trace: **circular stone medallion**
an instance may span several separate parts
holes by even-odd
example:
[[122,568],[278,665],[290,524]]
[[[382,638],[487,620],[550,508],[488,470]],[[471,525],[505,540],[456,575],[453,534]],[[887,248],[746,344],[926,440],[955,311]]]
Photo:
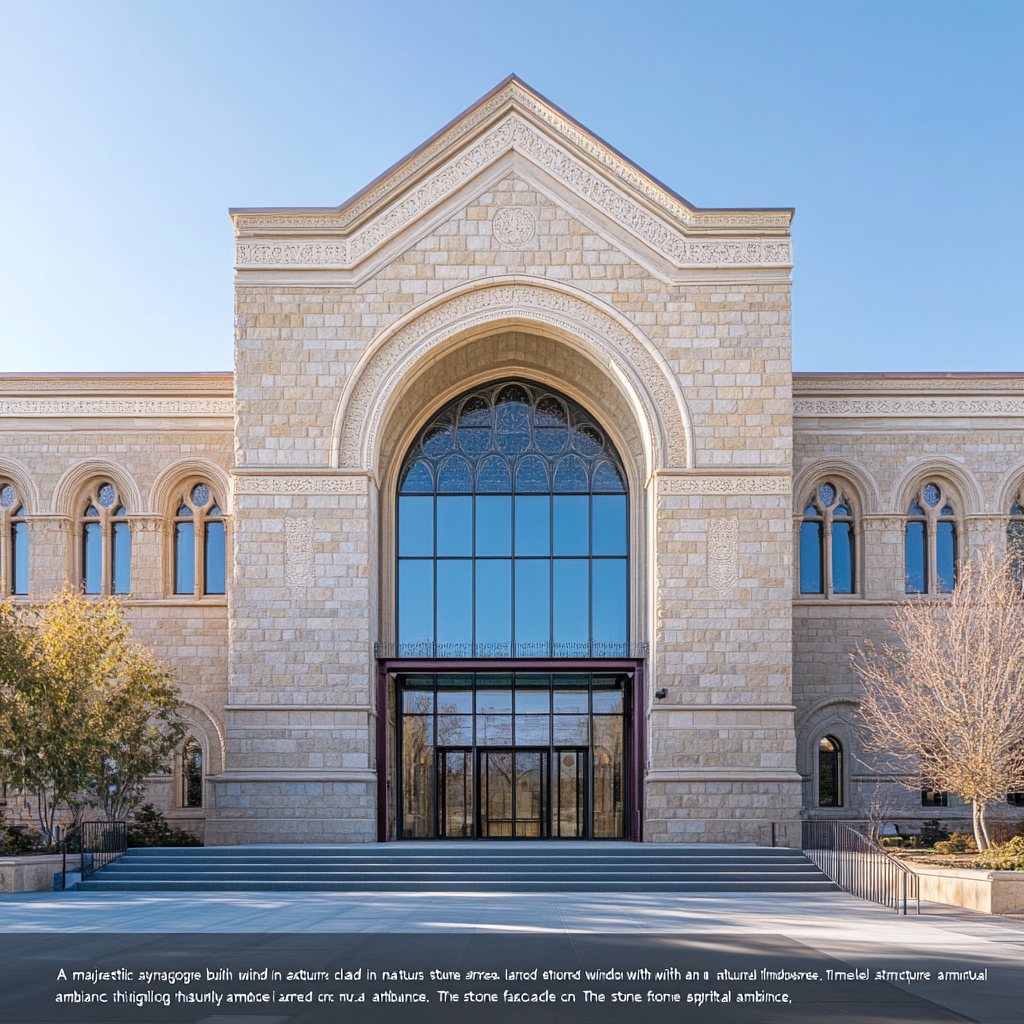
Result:
[[492,230],[494,236],[501,244],[512,247],[520,247],[531,241],[536,233],[536,223],[533,213],[528,209],[521,207],[502,207],[493,215]]

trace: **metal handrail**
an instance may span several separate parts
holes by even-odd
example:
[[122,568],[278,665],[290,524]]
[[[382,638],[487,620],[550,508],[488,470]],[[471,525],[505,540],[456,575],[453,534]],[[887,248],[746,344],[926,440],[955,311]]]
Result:
[[802,826],[802,852],[841,888],[855,896],[881,904],[906,915],[909,901],[915,901],[920,915],[920,893],[918,876],[913,870],[881,849],[877,844],[847,823],[838,821],[803,821]]
[[124,821],[87,821],[80,823],[77,830],[81,851],[81,874],[84,879],[127,852],[128,823]]
[[393,641],[379,641],[374,643],[374,657],[380,660],[405,659],[525,658],[554,659],[646,658],[650,652],[648,642],[609,642],[555,643],[549,642],[506,644],[436,643],[426,640],[412,643],[397,643]]

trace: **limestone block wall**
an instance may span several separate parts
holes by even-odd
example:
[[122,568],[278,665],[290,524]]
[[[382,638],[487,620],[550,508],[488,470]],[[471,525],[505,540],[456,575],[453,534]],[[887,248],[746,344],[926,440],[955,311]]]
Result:
[[[911,374],[867,375],[798,375],[795,381],[794,492],[794,547],[802,508],[820,482],[834,482],[854,503],[857,534],[857,594],[829,596],[801,595],[794,586],[794,700],[797,706],[798,764],[804,780],[804,806],[812,816],[866,817],[874,809],[911,823],[932,817],[967,824],[971,810],[951,795],[948,808],[923,807],[918,793],[906,790],[880,771],[875,759],[864,750],[856,719],[859,684],[849,662],[850,652],[869,637],[876,645],[890,638],[888,620],[897,604],[907,599],[904,576],[904,536],[908,504],[926,482],[936,482],[955,512],[959,559],[965,559],[988,542],[1004,545],[1010,509],[1024,482],[1024,378],[1011,374]],[[815,750],[821,735],[832,734],[844,744],[846,805],[843,809],[817,808]],[[1022,810],[1004,805],[991,813],[1016,819]]]
[[[123,598],[136,639],[149,647],[175,670],[186,705],[182,716],[203,747],[206,774],[219,773],[224,761],[224,706],[227,694],[227,595],[173,595],[172,518],[183,488],[200,479],[210,484],[226,515],[230,562],[231,498],[227,472],[232,464],[232,378],[230,374],[180,375],[65,374],[0,376],[0,478],[14,486],[25,506],[29,532],[29,596],[17,600],[43,600],[69,581],[78,582],[81,571],[81,519],[88,489],[98,482],[112,482],[126,508],[132,538],[131,593]],[[201,833],[211,808],[212,790],[208,789],[204,808],[182,809],[180,777],[153,778],[149,798],[171,818]]]

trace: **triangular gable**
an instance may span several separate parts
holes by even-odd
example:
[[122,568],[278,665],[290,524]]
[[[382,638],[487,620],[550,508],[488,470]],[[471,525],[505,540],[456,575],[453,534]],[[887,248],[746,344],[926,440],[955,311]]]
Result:
[[785,267],[792,265],[789,232],[792,209],[714,210],[693,207],[512,75],[464,113],[350,199],[336,208],[268,208],[231,210],[237,237],[238,269],[316,267],[322,269],[352,269],[510,153],[536,167],[677,267],[742,266]]

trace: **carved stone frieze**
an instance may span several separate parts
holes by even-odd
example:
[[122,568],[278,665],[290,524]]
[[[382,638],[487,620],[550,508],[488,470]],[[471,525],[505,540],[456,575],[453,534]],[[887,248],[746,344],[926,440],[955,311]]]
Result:
[[234,414],[234,401],[230,398],[102,398],[74,397],[70,398],[0,398],[0,416],[23,417],[63,417],[188,416],[229,417]]
[[1007,374],[977,375],[965,374],[944,376],[910,375],[905,377],[889,376],[851,376],[840,374],[834,376],[793,374],[793,395],[798,399],[811,398],[820,392],[871,395],[882,397],[908,394],[919,398],[934,393],[982,396],[992,393],[1011,392],[1024,393],[1024,374]]
[[1024,398],[1002,397],[903,397],[819,398],[795,398],[794,403],[794,416],[855,417],[910,417],[1003,416],[1024,416]]
[[470,111],[432,141],[420,149],[377,184],[363,192],[352,202],[337,210],[289,211],[278,213],[237,213],[234,218],[239,229],[257,229],[263,227],[324,227],[344,231],[371,211],[391,194],[400,192],[447,152],[456,150],[463,139],[470,138],[487,122],[502,116],[503,110],[519,111],[522,117],[535,119],[569,146],[592,160],[625,186],[637,192],[682,226],[736,228],[788,228],[792,215],[790,210],[694,210],[573,121],[568,119],[518,82],[512,81]]
[[313,546],[314,522],[312,516],[290,516],[285,519],[285,584],[290,587],[307,587],[313,585],[315,578],[315,566]]
[[791,491],[791,481],[789,476],[776,475],[772,476],[753,476],[688,474],[684,476],[658,476],[658,489],[661,494],[673,495],[789,495]]
[[709,582],[710,586],[719,590],[726,590],[737,586],[739,579],[739,568],[738,519],[734,517],[711,519],[708,524],[707,533],[707,558]]
[[659,454],[658,461],[683,468],[689,464],[690,427],[682,395],[673,387],[671,370],[659,364],[650,350],[631,332],[598,307],[564,291],[524,283],[493,285],[463,292],[417,317],[388,338],[373,354],[344,395],[338,427],[338,466],[373,469],[380,427],[388,402],[406,372],[432,349],[457,334],[494,321],[520,317],[548,324],[580,339],[614,365],[643,402],[647,422],[642,425],[651,439],[652,450]]
[[493,236],[500,244],[515,248],[528,244],[534,237],[536,233],[536,219],[532,211],[522,207],[501,207],[495,213],[492,222],[492,230]]
[[[236,241],[236,267],[312,266],[349,270],[505,153],[513,150],[524,155],[585,201],[625,227],[680,268],[753,266],[788,268],[792,263],[791,241],[787,238],[690,238],[592,170],[520,117],[511,115],[493,128],[472,146],[347,238],[332,238],[330,242],[298,242]],[[280,223],[271,218],[267,226]]]
[[368,479],[363,476],[296,476],[284,475],[250,476],[240,475],[235,477],[234,492],[235,496],[364,494],[368,493]]

